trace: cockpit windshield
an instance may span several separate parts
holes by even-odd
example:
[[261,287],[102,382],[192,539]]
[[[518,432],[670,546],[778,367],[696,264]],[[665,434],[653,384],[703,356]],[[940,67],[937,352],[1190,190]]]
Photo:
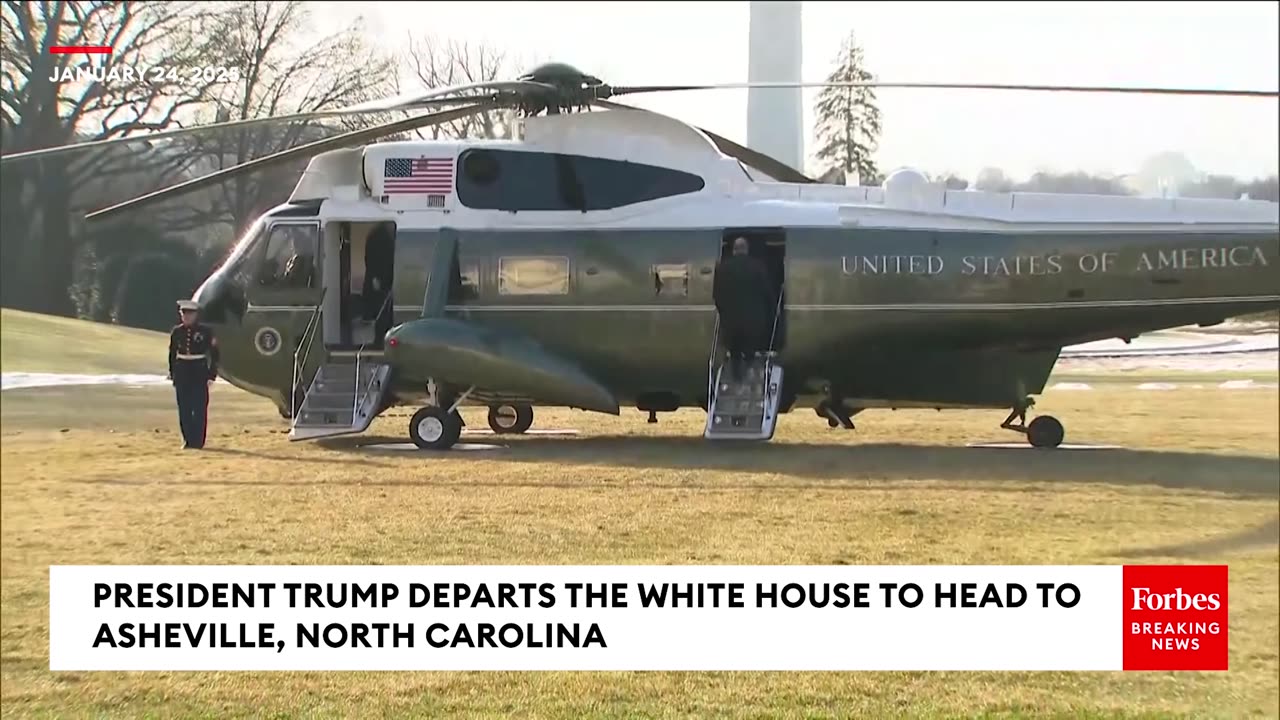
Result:
[[258,240],[262,237],[268,216],[264,215],[258,218],[248,229],[234,247],[229,255],[223,263],[220,269],[225,268],[227,272],[234,273],[243,262],[252,247],[256,245]]
[[246,263],[252,255],[252,250],[260,244],[264,236],[268,216],[262,216],[253,223],[236,244],[224,262],[198,289],[194,298],[202,307],[202,316],[206,321],[216,323],[225,321],[229,314],[242,315],[246,306],[244,292],[247,284],[244,277],[247,267]]

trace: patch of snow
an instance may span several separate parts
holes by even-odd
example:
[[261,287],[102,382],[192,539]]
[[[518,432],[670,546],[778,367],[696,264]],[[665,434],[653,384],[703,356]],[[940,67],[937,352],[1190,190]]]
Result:
[[1179,332],[1150,333],[1134,338],[1129,344],[1117,339],[1101,340],[1063,348],[1061,358],[1163,357],[1193,355],[1213,355],[1227,353],[1273,352],[1280,348],[1280,335],[1273,333],[1249,335],[1237,335]]
[[1217,386],[1221,389],[1271,389],[1280,387],[1280,384],[1274,383],[1261,383],[1248,379],[1242,380],[1234,380],[1226,381]]
[[[0,390],[10,390],[45,387],[92,385],[122,385],[133,388],[162,385],[170,385],[171,381],[164,376],[151,374],[78,374],[15,372],[5,372],[0,375]],[[219,378],[218,383],[226,382]]]
[[1247,352],[1155,355],[1141,354],[1125,356],[1097,357],[1062,357],[1057,364],[1058,372],[1107,373],[1125,371],[1148,371],[1213,372],[1274,372],[1280,361],[1280,353],[1273,351]]

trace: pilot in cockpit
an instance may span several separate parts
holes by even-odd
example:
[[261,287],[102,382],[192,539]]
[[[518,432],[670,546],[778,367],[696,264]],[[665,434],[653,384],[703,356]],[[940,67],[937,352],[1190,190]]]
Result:
[[281,274],[283,284],[288,287],[306,288],[312,286],[314,267],[314,259],[310,250],[310,243],[294,238],[290,240],[291,250]]

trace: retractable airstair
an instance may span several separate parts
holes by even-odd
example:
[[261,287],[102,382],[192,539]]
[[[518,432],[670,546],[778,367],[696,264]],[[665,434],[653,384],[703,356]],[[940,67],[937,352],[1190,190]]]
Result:
[[715,440],[747,440],[768,441],[774,436],[779,408],[784,369],[777,362],[777,354],[774,349],[777,336],[777,326],[782,307],[780,297],[775,314],[768,352],[758,354],[744,362],[740,378],[735,378],[725,352],[720,348],[719,323],[717,319],[709,368],[708,407],[704,438]]
[[326,355],[304,391],[302,387],[310,369],[308,362],[312,345],[320,325],[320,308],[318,304],[294,356],[294,396],[290,399],[294,409],[289,440],[307,440],[362,432],[367,429],[378,412],[388,387],[391,366],[383,361],[380,353],[370,353],[362,346],[352,353]]
[[318,370],[294,418],[290,434],[290,440],[304,440],[337,435],[364,432],[377,414],[391,368],[389,364],[362,358],[358,352],[355,357],[333,358]]

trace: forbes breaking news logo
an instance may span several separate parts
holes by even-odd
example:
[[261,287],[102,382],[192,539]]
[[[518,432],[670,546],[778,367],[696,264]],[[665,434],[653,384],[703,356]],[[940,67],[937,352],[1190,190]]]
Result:
[[1226,565],[1206,566],[1127,566],[1123,568],[1124,604],[1123,617],[1124,625],[1123,670],[1182,671],[1224,671],[1228,669],[1228,569]]

